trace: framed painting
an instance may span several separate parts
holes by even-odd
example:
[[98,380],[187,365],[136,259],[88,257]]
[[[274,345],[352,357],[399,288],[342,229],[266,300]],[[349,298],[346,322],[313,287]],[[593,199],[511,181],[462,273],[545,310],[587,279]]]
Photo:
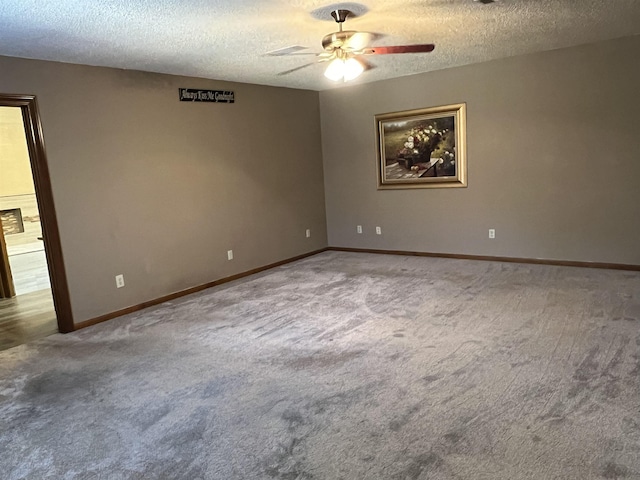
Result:
[[12,209],[0,210],[0,221],[4,235],[16,234],[24,232],[24,225],[21,210],[20,208],[14,208]]
[[378,150],[378,189],[457,187],[467,187],[466,168],[466,103],[375,115]]

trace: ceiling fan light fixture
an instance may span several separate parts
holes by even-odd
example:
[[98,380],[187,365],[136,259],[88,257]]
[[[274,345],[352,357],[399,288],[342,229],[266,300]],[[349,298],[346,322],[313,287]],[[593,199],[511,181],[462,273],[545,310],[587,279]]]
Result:
[[337,81],[341,80],[344,76],[345,68],[345,63],[341,58],[336,58],[330,62],[324,74],[327,78],[333,81]]
[[347,59],[339,58],[332,60],[325,71],[324,76],[333,81],[338,81],[343,80],[346,82],[357,78],[364,70],[364,65],[355,58],[352,57]]
[[352,57],[346,60],[344,64],[344,81],[346,82],[352,80],[356,78],[363,73],[364,69],[363,65],[355,58]]

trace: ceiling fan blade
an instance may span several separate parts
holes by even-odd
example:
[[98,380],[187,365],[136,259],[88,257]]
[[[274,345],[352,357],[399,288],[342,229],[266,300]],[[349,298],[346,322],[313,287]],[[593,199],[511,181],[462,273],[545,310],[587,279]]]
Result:
[[364,49],[370,45],[376,40],[383,36],[380,34],[368,32],[354,32],[351,36],[344,41],[342,48],[347,50],[358,51]]
[[358,62],[360,62],[364,68],[364,71],[367,71],[376,68],[376,66],[371,63],[367,60],[361,56],[358,56],[357,58]]
[[313,53],[297,53],[301,50],[305,50],[309,48],[295,45],[293,46],[287,47],[268,52],[263,55],[270,56],[281,56],[302,55],[313,55]]
[[314,52],[306,52],[302,53],[298,53],[280,54],[275,55],[271,54],[264,54],[267,56],[318,56],[323,55],[315,52]]
[[436,45],[430,44],[417,44],[415,45],[391,46],[372,47],[364,49],[363,53],[367,55],[393,54],[414,53],[425,53],[433,51]]
[[316,64],[317,62],[313,62],[311,63],[305,64],[294,68],[289,70],[284,71],[277,74],[279,76],[281,76],[289,74]]

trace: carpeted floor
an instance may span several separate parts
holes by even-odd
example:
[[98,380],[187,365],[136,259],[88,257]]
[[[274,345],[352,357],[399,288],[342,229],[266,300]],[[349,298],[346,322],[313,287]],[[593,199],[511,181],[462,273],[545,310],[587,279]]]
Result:
[[0,476],[4,479],[431,479],[640,479],[640,272],[631,272],[428,258],[328,252],[65,336],[59,335],[0,353]]

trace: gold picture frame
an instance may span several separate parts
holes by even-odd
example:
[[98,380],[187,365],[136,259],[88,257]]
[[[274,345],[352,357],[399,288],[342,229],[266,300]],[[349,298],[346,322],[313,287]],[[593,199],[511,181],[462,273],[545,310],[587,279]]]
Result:
[[466,103],[449,105],[375,115],[378,149],[378,189],[436,188],[449,187],[467,187],[466,136]]

